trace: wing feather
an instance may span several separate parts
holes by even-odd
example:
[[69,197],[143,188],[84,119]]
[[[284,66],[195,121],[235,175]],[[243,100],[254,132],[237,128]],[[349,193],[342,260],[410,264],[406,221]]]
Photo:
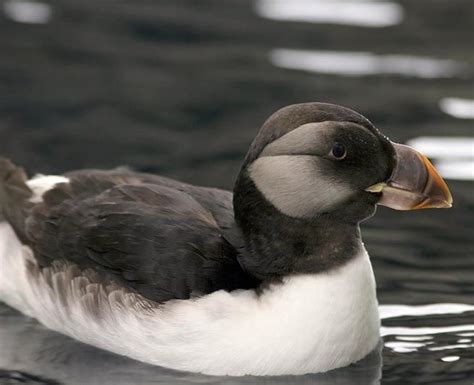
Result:
[[[185,299],[197,294],[205,294],[220,289],[231,290],[239,288],[255,287],[258,283],[242,269],[237,259],[237,252],[225,238],[222,230],[213,213],[196,200],[184,187],[179,189],[171,184],[167,186],[151,183],[143,183],[143,179],[133,175],[113,175],[101,174],[70,176],[70,183],[58,185],[46,193],[41,204],[36,205],[26,223],[26,231],[38,262],[43,266],[49,266],[56,261],[67,261],[76,265],[81,269],[93,269],[106,279],[134,290],[149,299],[160,302],[172,299]],[[206,193],[200,192],[201,202]],[[224,216],[229,223],[228,213]]]

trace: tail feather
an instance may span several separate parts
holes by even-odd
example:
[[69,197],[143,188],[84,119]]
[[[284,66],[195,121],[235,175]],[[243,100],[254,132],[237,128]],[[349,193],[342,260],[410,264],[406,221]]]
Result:
[[24,231],[25,227],[25,221],[33,205],[30,201],[33,193],[26,183],[27,181],[27,176],[23,168],[15,166],[10,160],[4,158],[0,158],[0,220],[7,220],[13,228],[22,242],[26,241],[26,236]]

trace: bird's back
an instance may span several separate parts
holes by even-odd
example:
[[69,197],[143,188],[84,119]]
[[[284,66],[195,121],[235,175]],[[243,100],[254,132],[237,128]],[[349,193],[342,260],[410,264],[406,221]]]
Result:
[[228,290],[254,287],[259,283],[245,272],[240,266],[236,249],[223,235],[233,226],[232,193],[221,190],[194,186],[158,176],[138,173],[122,168],[109,171],[95,170],[84,170],[67,173],[61,180],[42,176],[27,182],[22,172],[8,161],[3,161],[2,202],[6,218],[10,221],[23,243],[31,247],[35,259],[41,267],[48,267],[60,263],[66,263],[98,274],[105,283],[115,283],[137,292],[146,298],[158,302],[163,302],[172,299],[185,299],[223,289]]

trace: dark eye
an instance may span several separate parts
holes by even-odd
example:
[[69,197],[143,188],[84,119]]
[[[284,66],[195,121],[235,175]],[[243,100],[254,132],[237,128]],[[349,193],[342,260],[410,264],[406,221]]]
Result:
[[341,159],[345,158],[346,154],[346,149],[344,145],[336,142],[337,143],[334,143],[331,150],[331,154],[337,159]]

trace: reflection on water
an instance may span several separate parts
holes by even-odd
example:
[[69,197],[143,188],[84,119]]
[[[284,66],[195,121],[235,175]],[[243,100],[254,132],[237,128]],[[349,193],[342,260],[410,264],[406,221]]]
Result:
[[431,158],[456,158],[454,159],[470,158],[474,157],[474,137],[435,137],[425,136],[412,139],[407,142],[408,145],[412,146],[426,155]]
[[409,140],[407,144],[417,149],[429,157],[433,159],[436,167],[442,176],[447,179],[466,180],[474,180],[474,138],[470,137],[430,137],[420,137]]
[[267,18],[276,20],[301,21],[305,22],[342,24],[366,27],[385,27],[399,24],[403,18],[403,9],[398,3],[385,1],[381,2],[377,1],[367,1],[361,0],[357,1],[321,0],[257,0],[255,7],[258,15]]
[[433,334],[450,333],[466,331],[474,331],[474,324],[470,325],[443,326],[437,327],[420,327],[416,328],[408,327],[381,327],[381,336],[396,335],[409,335],[413,336],[420,335],[424,336],[428,334]]
[[398,340],[405,341],[417,341],[432,340],[434,336],[430,336],[418,335],[416,336],[396,336],[397,341]]
[[422,316],[442,314],[458,314],[470,311],[474,311],[474,305],[465,304],[461,304],[439,303],[440,304],[418,305],[380,305],[379,308],[380,318],[383,319],[405,316]]
[[474,119],[474,100],[470,99],[466,99],[450,97],[445,98],[441,99],[439,104],[442,111],[454,117],[464,119]]
[[425,58],[426,57],[399,55],[378,55],[368,52],[346,52],[311,50],[281,49],[273,49],[270,55],[270,60],[275,66],[290,69],[302,70],[326,74],[333,74],[351,76],[358,76],[382,74],[392,74],[425,78],[434,78],[453,77],[461,74],[464,66],[453,60]]
[[435,164],[441,175],[447,179],[466,180],[474,180],[474,160],[458,161],[454,161],[446,159],[439,159]]
[[417,348],[425,346],[428,344],[433,343],[431,342],[424,343],[410,342],[391,341],[385,343],[385,346],[391,349],[395,352],[400,353],[409,353],[414,352],[418,349]]
[[448,350],[464,348],[473,348],[474,346],[474,344],[470,344],[472,343],[468,344],[456,344],[443,346],[435,347],[431,347],[427,349],[433,351]]
[[48,23],[52,16],[52,10],[50,5],[41,2],[25,0],[8,0],[3,3],[3,10],[6,16],[12,20],[17,22],[39,24]]
[[[471,318],[474,313],[474,305],[465,304],[443,303],[435,304],[411,306],[405,305],[381,305],[379,309],[381,320],[388,320],[392,319],[390,326],[382,325],[381,332],[382,337],[386,337],[384,346],[397,353],[412,353],[421,350],[433,351],[469,349],[474,347],[470,339],[465,339],[461,340],[453,333],[474,330],[474,319]],[[408,317],[446,316],[466,313],[459,319],[472,321],[472,324],[452,325],[441,325],[434,327],[420,326],[414,327],[398,326],[398,323],[405,324]],[[437,335],[451,333],[448,341],[444,338],[437,338]]]
[[460,357],[458,356],[446,356],[441,358],[441,360],[444,362],[453,362],[459,360]]

